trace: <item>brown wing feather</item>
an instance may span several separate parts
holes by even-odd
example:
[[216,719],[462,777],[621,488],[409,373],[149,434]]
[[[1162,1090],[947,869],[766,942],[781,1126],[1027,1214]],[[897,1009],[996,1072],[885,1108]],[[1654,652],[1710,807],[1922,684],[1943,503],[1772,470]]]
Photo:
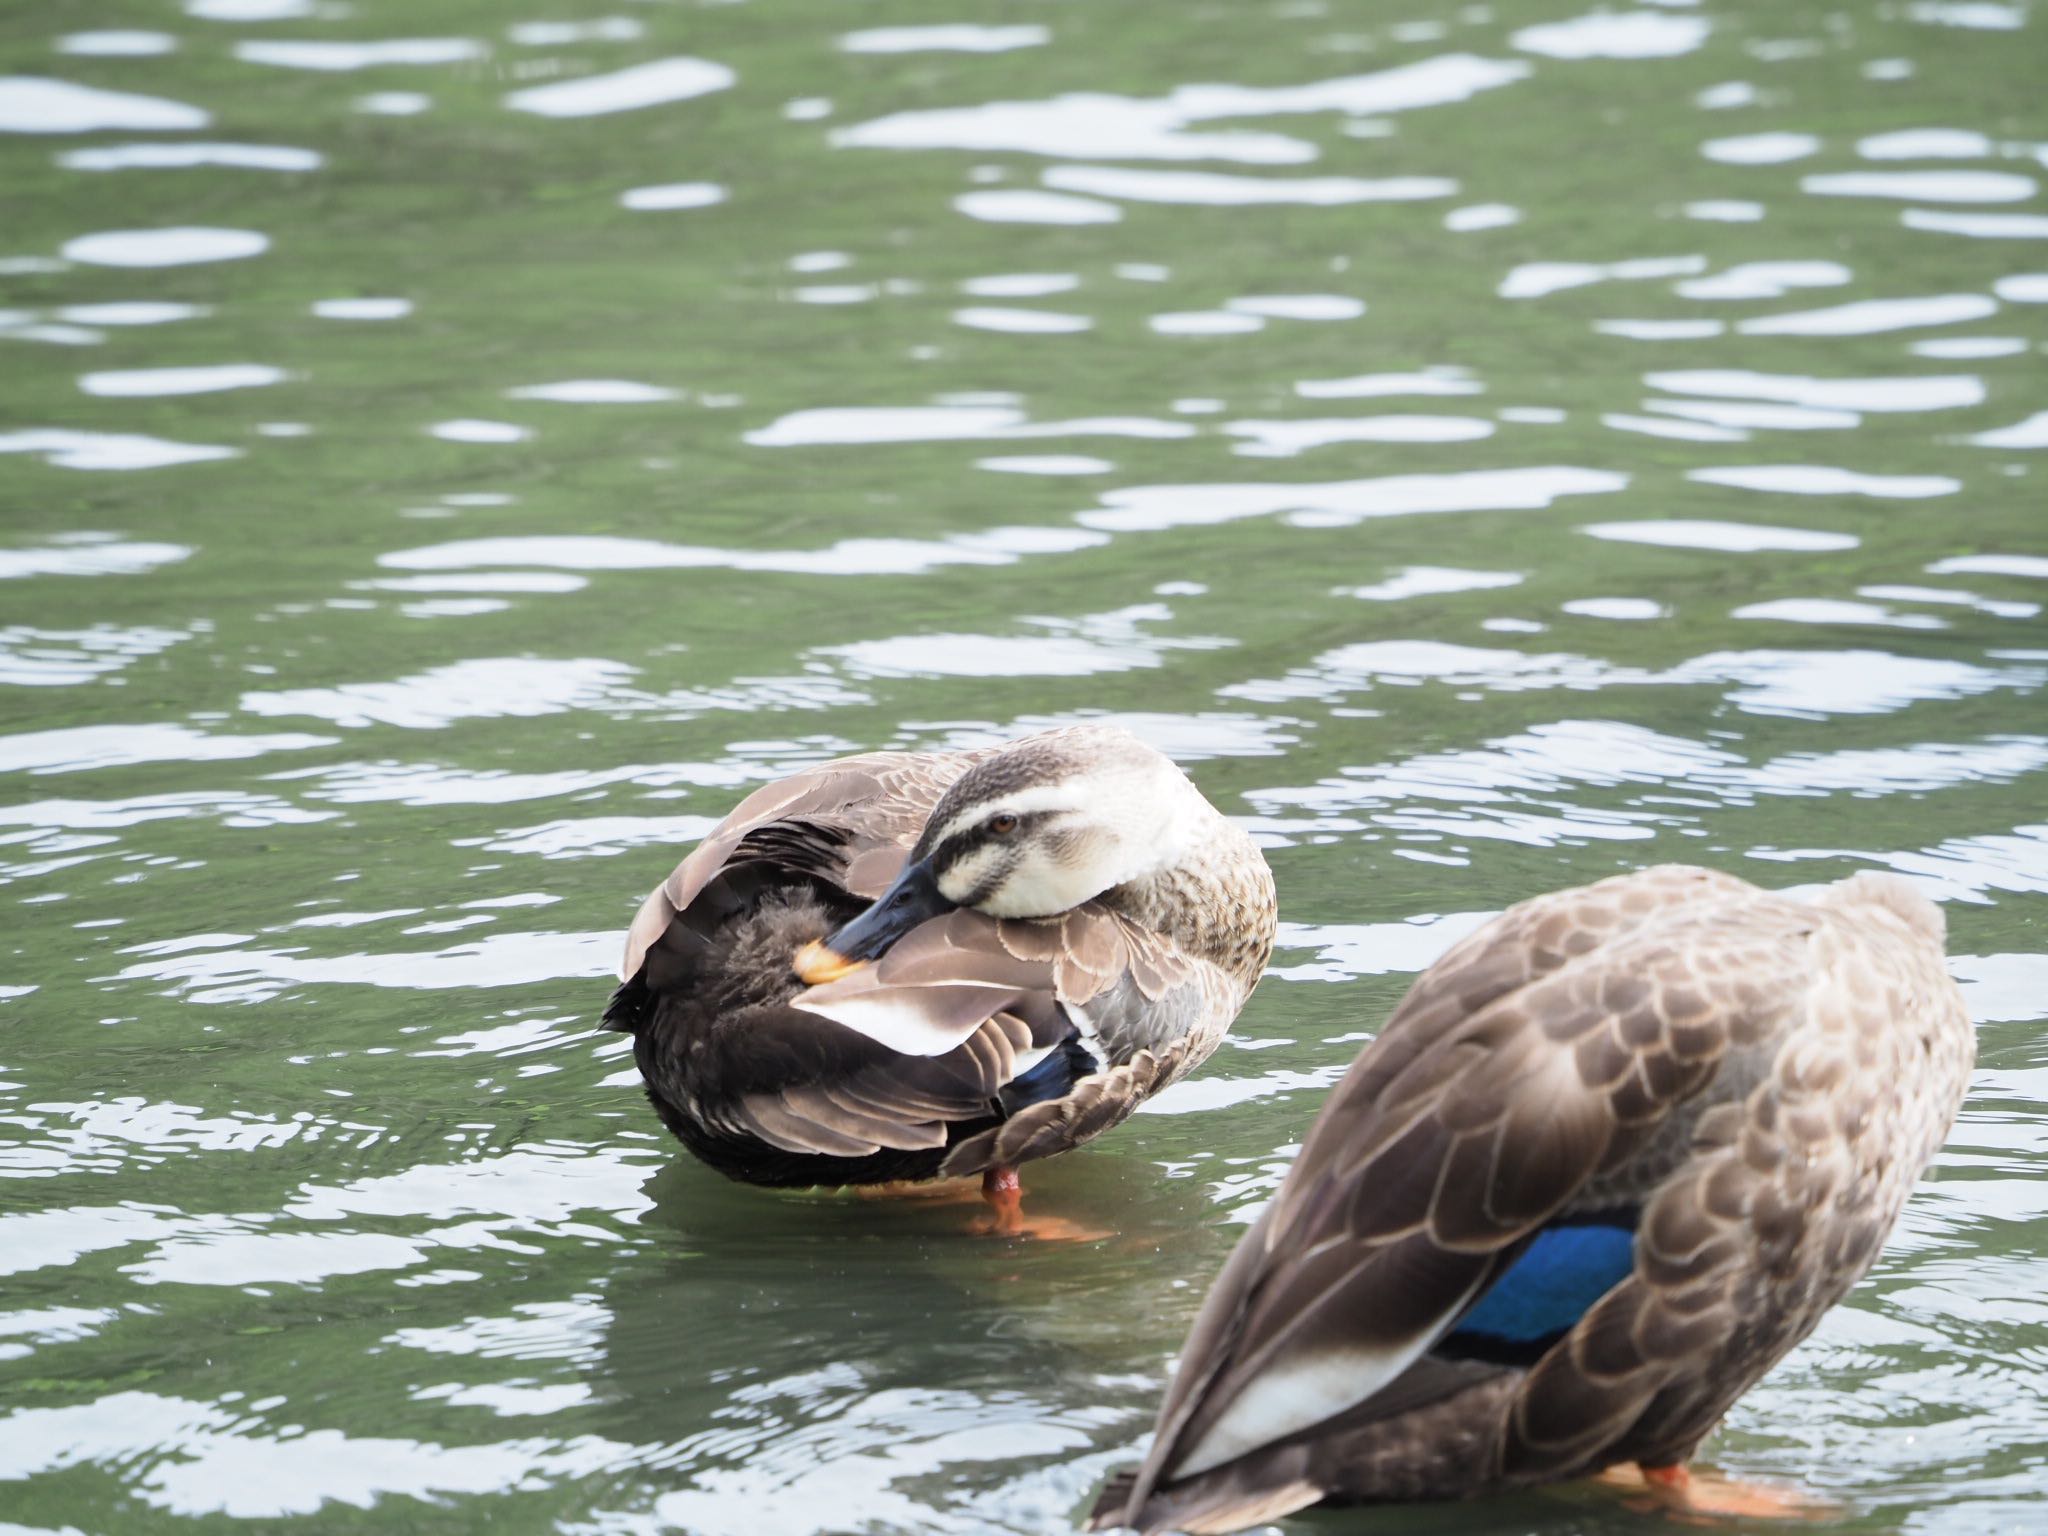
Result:
[[[1528,1375],[1507,1419],[1502,1474],[1525,1480],[1575,1471],[1586,1456],[1659,1465],[1683,1461],[1739,1394],[1812,1329],[1871,1265],[1913,1182],[1946,1133],[1966,1085],[1974,1041],[1966,1008],[1943,963],[1938,914],[1885,877],[1863,876],[1830,889],[1811,910],[1802,1028],[1772,1054],[1768,1069],[1746,1095],[1700,1117],[1691,1158],[1656,1190],[1639,1223],[1634,1270]],[[1723,984],[1739,989],[1757,980],[1740,952],[1723,957],[1743,968]],[[1764,897],[1792,923],[1790,904]]]
[[[1607,1176],[1709,1078],[1734,1037],[1762,1033],[1752,1010],[1777,1008],[1799,979],[1798,917],[1786,920],[1784,902],[1759,915],[1753,887],[1703,871],[1658,869],[1526,903],[1467,938],[1428,971],[1330,1098],[1273,1205],[1227,1267],[1198,1320],[1162,1413],[1159,1437],[1135,1487],[1140,1500],[1198,1445],[1258,1377],[1284,1363],[1385,1351],[1403,1335],[1426,1346],[1515,1243]],[[1704,902],[1713,905],[1723,931],[1702,936],[1694,920],[1683,943],[1716,950],[1713,977],[1686,976],[1717,991],[1716,1007],[1695,1017],[1689,998],[1637,980],[1671,973],[1672,939],[1658,934],[1666,915],[1698,919]],[[1666,1017],[1689,1026],[1680,1048]]]
[[[1075,1146],[1113,1127],[1212,1052],[1236,1010],[1235,992],[1218,968],[1182,955],[1169,941],[1092,904],[1050,921],[998,921],[964,909],[926,923],[893,946],[876,964],[797,997],[794,1007],[866,1032],[908,1054],[923,1042],[948,1044],[949,1054],[928,1056],[934,1064],[1002,1048],[984,1022],[991,1014],[1012,1020],[1027,1036],[1012,1042],[1014,1051],[1051,1046],[1064,1036],[1073,1013],[1086,1020],[1105,1068],[1059,1099],[1028,1106],[996,1128],[955,1145],[942,1170],[949,1176],[1042,1157]],[[1014,1055],[987,1062],[973,1089],[962,1088],[945,1119],[986,1118],[989,1100],[1017,1071]],[[923,1084],[914,1055],[887,1071],[906,1085]]]
[[741,1105],[769,1141],[786,1151],[862,1157],[882,1148],[911,1150],[945,1148],[948,1123],[988,1119],[992,1102],[1019,1070],[1018,1055],[1033,1046],[1033,1031],[1023,1020],[1004,1013],[985,1019],[958,1048],[938,1057],[895,1059],[827,1081],[748,1096]]
[[764,786],[743,799],[646,899],[629,928],[620,978],[627,981],[639,972],[648,952],[726,864],[750,835],[779,824],[823,827],[839,835],[844,847],[837,858],[839,882],[853,896],[871,899],[885,891],[942,792],[985,752],[972,751],[942,754],[870,753],[833,761]]

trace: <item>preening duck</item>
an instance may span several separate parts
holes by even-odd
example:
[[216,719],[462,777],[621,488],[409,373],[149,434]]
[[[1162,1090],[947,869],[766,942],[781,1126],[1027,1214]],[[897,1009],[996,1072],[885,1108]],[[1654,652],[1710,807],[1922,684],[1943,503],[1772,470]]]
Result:
[[1864,1275],[1960,1106],[1975,1053],[1972,1025],[1944,962],[1943,915],[1900,878],[1868,871],[1798,901],[1705,869],[1669,865],[1524,902],[1466,938],[1420,978],[1323,1107],[1275,1198],[1228,1260],[1191,1329],[1142,1468],[1112,1483],[1095,1506],[1093,1526],[1225,1533],[1317,1503],[1460,1498],[1636,1465],[1652,1490],[1675,1504],[1759,1513],[1761,1501],[1712,1494],[1685,1466],[1720,1416]]
[[667,1125],[695,1155],[731,1178],[769,1186],[853,1185],[981,1174],[1002,1226],[1017,1226],[1015,1166],[1071,1148],[1108,1129],[1212,1053],[1259,979],[1275,937],[1271,873],[1253,842],[1212,807],[1173,762],[1118,727],[1092,724],[1039,733],[1000,747],[928,754],[874,753],[828,763],[766,786],[745,799],[649,896],[632,924],[606,1024],[630,1032],[649,1097]]

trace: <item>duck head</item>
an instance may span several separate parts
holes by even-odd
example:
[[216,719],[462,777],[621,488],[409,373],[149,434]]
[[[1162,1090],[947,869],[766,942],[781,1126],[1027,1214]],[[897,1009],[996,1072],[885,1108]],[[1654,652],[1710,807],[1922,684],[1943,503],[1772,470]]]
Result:
[[912,928],[962,906],[1002,919],[1054,917],[1118,886],[1164,871],[1180,861],[1204,819],[1217,815],[1174,762],[1119,727],[1086,724],[1021,739],[970,768],[938,801],[896,882],[866,911],[823,941],[798,951],[796,972],[813,986],[838,978],[863,961],[876,959]]

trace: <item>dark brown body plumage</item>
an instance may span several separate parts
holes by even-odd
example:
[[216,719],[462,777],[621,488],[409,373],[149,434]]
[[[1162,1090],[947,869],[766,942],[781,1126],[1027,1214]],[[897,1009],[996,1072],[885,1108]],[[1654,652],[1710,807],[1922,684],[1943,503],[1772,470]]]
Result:
[[890,885],[944,793],[975,765],[997,759],[1005,773],[1082,774],[1103,728],[1051,732],[1002,749],[926,754],[875,753],[823,765],[767,786],[746,799],[642,904],[606,1023],[631,1033],[649,1096],[667,1126],[700,1158],[734,1179],[773,1185],[855,1184],[970,1174],[1060,1152],[1106,1130],[1212,1052],[1255,983],[1271,950],[1275,926],[1270,876],[1255,846],[1218,814],[1181,869],[1113,890],[1053,919],[995,919],[963,907],[915,928],[872,965],[827,986],[805,988],[790,967],[795,950],[853,918]]
[[[1276,1198],[1230,1259],[1193,1326],[1144,1467],[1104,1492],[1095,1526],[1232,1531],[1316,1502],[1455,1498],[1587,1474],[1618,1462],[1683,1463],[1735,1399],[1810,1330],[1867,1269],[1959,1107],[1973,1056],[1972,1027],[1944,964],[1940,912],[1893,876],[1864,875],[1797,902],[1709,870],[1668,866],[1525,902],[1463,941],[1422,976],[1325,1105]],[[1491,1345],[1451,1347],[1457,1323],[1547,1227],[1619,1212],[1632,1230],[1632,1266],[1562,1334],[1525,1357]]]

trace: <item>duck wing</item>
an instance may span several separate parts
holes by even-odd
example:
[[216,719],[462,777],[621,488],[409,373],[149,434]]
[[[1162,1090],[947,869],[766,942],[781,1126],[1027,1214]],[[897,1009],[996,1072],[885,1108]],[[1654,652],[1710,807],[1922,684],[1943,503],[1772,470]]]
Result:
[[[924,754],[878,752],[832,761],[768,784],[745,798],[646,898],[629,928],[620,977],[629,983],[647,967],[649,985],[660,988],[670,971],[659,951],[665,943],[691,954],[696,947],[675,930],[679,922],[701,937],[753,899],[765,885],[802,877],[821,879],[865,902],[880,895],[899,871],[928,814],[944,792],[984,751]],[[692,912],[703,898],[705,910]]]
[[[1291,1441],[1335,1418],[1410,1411],[1428,1377],[1450,1390],[1469,1374],[1423,1358],[1546,1222],[1572,1207],[1606,1202],[1627,1189],[1630,1161],[1733,1054],[1771,1038],[1805,992],[1805,935],[1820,920],[1812,911],[1711,871],[1667,866],[1522,903],[1458,944],[1421,978],[1327,1102],[1276,1199],[1231,1257],[1197,1318],[1164,1405],[1154,1446],[1120,1509],[1098,1509],[1098,1524],[1159,1523],[1144,1512],[1152,1491]],[[1305,1482],[1291,1493],[1297,1508],[1321,1495]]]
[[948,1145],[948,1126],[981,1121],[985,1127],[954,1143],[940,1172],[954,1176],[1063,1151],[1108,1129],[1211,1051],[1231,1017],[1221,973],[1112,911],[1091,904],[1054,920],[996,920],[964,908],[927,922],[893,945],[875,964],[794,996],[788,1009],[807,1019],[812,1050],[838,1055],[837,1069],[746,1098],[742,1106],[777,1146],[847,1156],[849,1143],[927,1147]]

